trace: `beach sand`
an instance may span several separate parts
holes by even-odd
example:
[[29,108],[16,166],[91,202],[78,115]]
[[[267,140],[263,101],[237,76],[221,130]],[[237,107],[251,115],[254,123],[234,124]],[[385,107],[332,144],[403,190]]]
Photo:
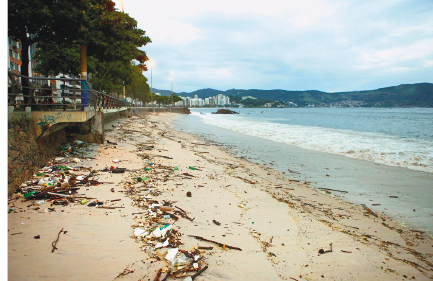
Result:
[[[361,206],[348,203],[324,191],[319,192],[309,188],[308,183],[291,180],[271,168],[251,163],[222,151],[219,147],[206,144],[189,134],[172,130],[168,125],[175,113],[139,115],[128,119],[120,119],[106,125],[106,139],[117,144],[88,145],[81,163],[67,165],[91,167],[97,171],[114,165],[134,171],[122,173],[99,172],[96,180],[106,183],[80,187],[77,193],[104,202],[104,206],[123,208],[107,209],[72,203],[67,206],[53,205],[47,200],[37,208],[21,196],[8,204],[20,208],[8,213],[8,280],[155,280],[159,270],[164,268],[159,281],[166,276],[167,260],[149,256],[149,246],[155,248],[156,239],[134,237],[134,228],[146,226],[150,219],[148,204],[140,208],[136,203],[145,196],[161,203],[171,204],[175,210],[183,210],[191,220],[180,217],[172,226],[179,236],[181,250],[192,251],[196,247],[214,247],[210,250],[201,250],[202,264],[209,267],[195,280],[404,280],[408,279],[429,280],[433,279],[433,239],[425,232],[405,228],[382,213],[370,213]],[[197,236],[226,245],[221,247],[214,243],[200,240],[190,236]],[[137,182],[136,177],[147,177],[143,182]],[[56,248],[53,253],[53,242],[58,239]]]

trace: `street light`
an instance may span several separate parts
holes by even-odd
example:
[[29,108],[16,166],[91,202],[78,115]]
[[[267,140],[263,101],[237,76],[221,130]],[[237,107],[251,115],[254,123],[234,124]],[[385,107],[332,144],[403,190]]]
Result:
[[173,72],[170,73],[171,75],[170,79],[171,83],[171,99],[172,109],[173,107],[173,79],[172,75],[173,77]]
[[149,62],[151,70],[151,86],[150,90],[151,96],[151,103],[153,107],[153,97],[152,86],[153,88],[152,81],[152,71],[153,61],[151,60],[149,60]]

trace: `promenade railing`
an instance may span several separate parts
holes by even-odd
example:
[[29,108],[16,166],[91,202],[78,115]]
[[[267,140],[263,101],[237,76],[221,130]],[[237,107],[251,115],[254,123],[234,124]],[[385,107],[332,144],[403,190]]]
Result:
[[[75,78],[32,77],[23,76],[9,71],[8,74],[9,81],[8,86],[8,105],[16,108],[23,107],[30,107],[34,110],[54,110],[60,108],[64,110],[84,110],[84,108],[89,106],[97,109],[127,107],[133,106],[130,102],[124,101],[113,96],[94,90],[89,82],[83,79]],[[60,88],[46,88],[44,84],[51,84],[51,81],[62,81],[63,83]],[[87,89],[82,89],[80,85],[84,82]],[[53,94],[51,97],[45,96],[51,90]],[[53,103],[48,103],[47,100],[52,97]]]

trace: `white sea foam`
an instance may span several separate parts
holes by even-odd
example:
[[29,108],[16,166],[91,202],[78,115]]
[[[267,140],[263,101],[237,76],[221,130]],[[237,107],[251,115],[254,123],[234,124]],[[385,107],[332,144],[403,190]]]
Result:
[[410,138],[403,138],[377,133],[363,132],[352,130],[333,129],[320,127],[294,125],[261,121],[239,115],[219,115],[209,114],[203,115],[193,111],[192,114],[200,116],[206,124],[215,126],[257,137],[265,138],[271,140],[301,147],[305,149],[343,155],[348,157],[366,160],[385,165],[405,167],[410,169],[423,171],[433,173],[433,142],[429,140]]

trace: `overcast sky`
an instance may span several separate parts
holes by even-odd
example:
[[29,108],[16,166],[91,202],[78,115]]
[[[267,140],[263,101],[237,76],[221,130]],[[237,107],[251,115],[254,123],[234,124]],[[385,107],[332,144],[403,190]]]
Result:
[[[174,92],[189,92],[205,88],[221,90],[236,89],[249,89],[318,90],[330,92],[376,89],[382,87],[424,82],[433,82],[433,0],[290,0],[242,1],[238,0],[200,1],[185,0],[181,1],[149,1],[123,0],[124,11],[137,20],[139,29],[144,29],[153,42],[142,48],[153,62],[152,73],[153,88],[171,90],[170,77],[172,72]],[[117,9],[122,10],[122,1],[115,0]],[[144,73],[150,83],[151,73],[150,69]]]

